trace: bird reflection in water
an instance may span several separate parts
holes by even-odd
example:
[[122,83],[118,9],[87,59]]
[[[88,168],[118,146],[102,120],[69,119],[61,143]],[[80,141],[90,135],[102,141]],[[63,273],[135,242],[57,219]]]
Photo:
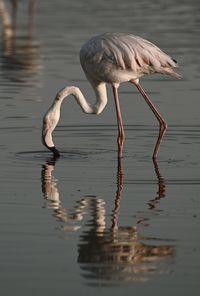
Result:
[[[8,1],[0,0],[0,20],[2,23],[2,49],[1,49],[3,53],[2,58],[2,69],[4,73],[4,78],[8,79],[10,82],[25,83],[29,82],[31,78],[31,83],[37,83],[32,78],[41,71],[41,61],[39,53],[39,46],[33,35],[34,27],[35,4],[35,0],[31,0],[27,1],[28,5],[28,25],[25,26],[27,31],[24,35],[23,29],[17,26],[18,5],[20,1],[14,0],[10,1],[13,8],[7,7]],[[21,22],[22,18],[19,19]]]
[[[106,226],[106,218],[105,201],[101,198],[94,196],[85,196],[79,200],[73,210],[68,210],[62,207],[57,186],[57,180],[53,177],[53,172],[57,158],[50,158],[42,168],[42,192],[47,203],[46,207],[53,209],[53,216],[55,216],[60,224],[61,231],[75,231],[80,230],[84,226],[82,221],[85,216],[89,215],[90,219],[87,223],[87,230],[82,230],[78,247],[78,262],[82,271],[83,277],[87,280],[87,284],[95,285],[95,282],[107,285],[120,283],[121,284],[131,281],[147,281],[152,274],[165,273],[169,272],[164,264],[174,257],[174,247],[169,241],[144,237],[140,236],[139,231],[139,225],[143,225],[145,217],[138,220],[135,226],[119,226],[118,221],[119,211],[123,186],[123,178],[122,159],[118,158],[117,183],[117,187],[115,199],[115,205],[112,214],[111,223],[110,227]],[[158,192],[155,198],[149,201],[149,210],[155,209],[160,199],[165,196],[165,183],[164,179],[160,174],[157,163],[154,159],[155,172],[158,179]]]

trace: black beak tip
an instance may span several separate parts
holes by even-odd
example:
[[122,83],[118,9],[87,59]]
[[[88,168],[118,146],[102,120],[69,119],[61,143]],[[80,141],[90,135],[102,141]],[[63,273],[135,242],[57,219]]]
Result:
[[55,155],[53,156],[57,158],[60,157],[60,153],[55,146],[51,147],[48,147],[50,151]]

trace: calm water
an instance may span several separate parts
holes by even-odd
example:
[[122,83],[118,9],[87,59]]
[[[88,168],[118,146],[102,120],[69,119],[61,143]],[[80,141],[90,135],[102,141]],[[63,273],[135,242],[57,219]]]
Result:
[[[0,178],[0,295],[79,295],[123,295],[179,295],[198,294],[200,287],[199,279],[200,273],[200,203],[200,121],[199,117],[200,41],[200,2],[196,0],[157,1],[137,0],[110,1],[106,0],[48,1],[38,1],[34,12],[28,16],[28,1],[22,0],[18,2],[15,38],[10,38],[11,32],[4,26],[11,16],[10,1],[0,1],[1,32],[0,55],[0,139],[1,165]],[[131,32],[153,41],[179,61],[183,78],[178,80],[160,76],[146,77],[142,80],[143,85],[169,124],[169,128],[161,148],[157,164],[152,162],[151,156],[158,132],[157,123],[143,100],[131,85],[125,84],[120,87],[121,106],[126,128],[126,139],[122,163],[117,163],[116,122],[111,91],[108,87],[109,103],[102,116],[86,116],[71,98],[63,104],[61,121],[54,135],[55,141],[63,153],[59,160],[51,159],[51,154],[42,146],[40,137],[42,116],[52,101],[57,91],[65,85],[78,85],[92,102],[93,94],[79,64],[78,52],[81,44],[91,36],[104,31],[116,31]]]

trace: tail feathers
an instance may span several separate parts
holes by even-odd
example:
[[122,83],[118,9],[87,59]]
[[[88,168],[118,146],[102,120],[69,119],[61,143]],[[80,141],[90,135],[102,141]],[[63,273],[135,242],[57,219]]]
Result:
[[164,73],[162,74],[166,74],[180,79],[182,77],[177,71],[176,73],[176,68],[164,68],[162,72]]
[[170,75],[177,78],[181,78],[182,76],[177,72],[177,68],[179,68],[178,63],[175,59],[171,58],[171,59],[170,63],[169,61],[167,65],[163,66],[161,72],[164,74]]

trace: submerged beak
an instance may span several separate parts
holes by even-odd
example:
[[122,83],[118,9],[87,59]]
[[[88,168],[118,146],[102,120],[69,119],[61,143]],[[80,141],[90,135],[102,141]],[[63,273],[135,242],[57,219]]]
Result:
[[45,146],[55,155],[53,156],[57,158],[60,157],[60,153],[55,146],[51,147]]
[[44,145],[45,146],[53,153],[55,157],[59,157],[60,155],[59,151],[58,151],[53,142],[52,138],[52,134],[51,129],[47,128],[46,124],[44,123],[43,122],[42,135],[42,142]]

